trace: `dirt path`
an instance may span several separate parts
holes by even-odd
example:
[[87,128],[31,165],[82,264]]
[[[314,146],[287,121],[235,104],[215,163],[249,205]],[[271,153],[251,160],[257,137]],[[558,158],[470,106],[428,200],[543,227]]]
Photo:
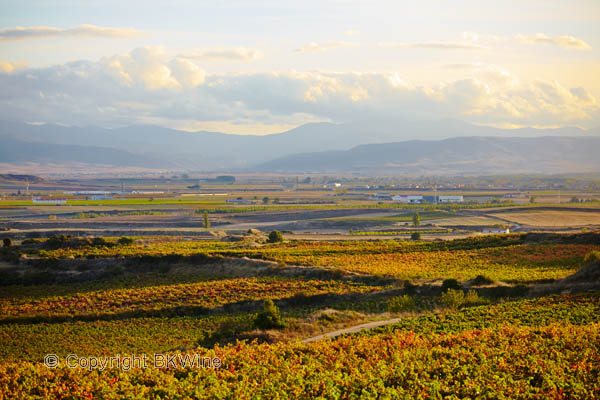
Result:
[[402,319],[398,318],[392,319],[379,321],[375,321],[358,325],[343,329],[323,334],[302,340],[303,343],[308,343],[320,340],[326,338],[332,338],[341,335],[351,333],[355,333],[366,329],[370,329],[378,327],[392,324],[397,323]]

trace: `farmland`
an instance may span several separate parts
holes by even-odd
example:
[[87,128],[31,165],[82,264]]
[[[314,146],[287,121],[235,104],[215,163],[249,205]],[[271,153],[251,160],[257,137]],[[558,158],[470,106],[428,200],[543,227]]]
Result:
[[[541,201],[554,193],[536,193],[538,203],[515,204],[489,192],[478,192],[483,200],[464,204],[404,204],[370,201],[366,195],[332,194],[315,188],[276,192],[269,185],[227,185],[206,189],[221,196],[180,195],[176,193],[116,195],[112,200],[69,199],[64,205],[35,204],[29,200],[0,199],[0,221],[8,245],[0,250],[0,398],[118,399],[123,398],[438,398],[447,396],[481,398],[598,398],[600,289],[597,255],[600,250],[600,237],[594,217],[598,206],[593,202],[563,205]],[[158,355],[219,360],[219,365],[134,368],[75,368],[66,362],[69,354],[84,359],[137,356],[150,357]],[[46,354],[54,354],[61,360],[55,369],[43,364]],[[327,338],[341,330],[349,333]],[[235,204],[240,198],[252,204]]]

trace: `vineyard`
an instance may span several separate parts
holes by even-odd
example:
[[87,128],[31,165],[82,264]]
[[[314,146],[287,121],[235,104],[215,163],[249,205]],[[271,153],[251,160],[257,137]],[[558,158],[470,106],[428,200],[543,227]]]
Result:
[[449,242],[424,242],[388,241],[366,242],[355,241],[335,242],[305,242],[299,241],[249,248],[243,244],[205,241],[187,242],[155,242],[142,245],[104,247],[62,248],[55,250],[42,250],[38,253],[44,258],[83,258],[134,257],[151,256],[155,257],[178,256],[188,257],[199,254],[266,259],[285,264],[331,267],[344,271],[403,279],[421,279],[452,278],[462,280],[471,279],[479,275],[485,275],[492,279],[510,282],[530,282],[540,280],[562,278],[574,272],[581,264],[585,255],[590,251],[600,249],[598,244],[581,244],[529,243],[514,235],[490,239],[466,239]]
[[[232,399],[259,398],[462,398],[537,398],[592,399],[600,397],[600,291],[563,295],[562,290],[540,297],[528,295],[536,285],[549,284],[576,272],[587,262],[595,263],[600,246],[594,233],[570,236],[507,235],[446,241],[291,241],[251,244],[245,242],[189,241],[156,237],[84,239],[67,237],[29,240],[13,250],[25,253],[18,266],[2,271],[4,278],[23,272],[23,283],[4,281],[0,295],[0,398],[115,399],[215,398]],[[112,357],[118,355],[165,354],[181,358],[198,356],[221,360],[219,367],[132,368],[85,369],[68,367],[65,360],[70,353],[82,357]],[[393,322],[377,328],[308,343],[301,340],[354,325],[392,318]],[[283,322],[276,328],[259,328],[256,323],[265,299],[272,300]],[[473,300],[452,304],[443,300],[450,294],[463,294],[462,289]],[[42,361],[46,354],[56,354],[61,361],[57,368],[47,368]],[[33,274],[41,281],[25,278]],[[444,292],[443,286],[457,287]]]
[[211,349],[196,349],[202,356],[219,357],[224,363],[219,369],[147,369],[88,371],[60,366],[56,369],[49,369],[39,362],[23,362],[7,361],[0,365],[0,387],[13,398],[115,398],[130,397],[133,392],[136,398],[273,398],[280,397],[303,398],[418,398],[438,398],[443,396],[498,398],[570,398],[593,399],[600,395],[598,381],[600,348],[598,296],[586,297],[551,297],[543,301],[507,303],[495,308],[486,321],[472,323],[473,318],[488,315],[484,308],[439,316],[420,330],[422,319],[408,319],[403,325],[361,335],[308,344],[295,342],[274,344],[243,343]]

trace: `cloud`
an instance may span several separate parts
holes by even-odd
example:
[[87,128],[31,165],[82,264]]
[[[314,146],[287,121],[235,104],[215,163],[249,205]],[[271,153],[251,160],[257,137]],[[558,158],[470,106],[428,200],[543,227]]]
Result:
[[260,51],[253,49],[241,47],[225,49],[227,48],[216,49],[196,49],[179,55],[179,57],[192,59],[202,61],[252,61],[257,60],[263,57],[263,55]]
[[344,33],[347,36],[359,36],[361,32],[360,30],[354,29],[347,29],[349,30],[345,30]]
[[[141,87],[149,90],[166,89],[178,89],[198,86],[204,83],[206,73],[199,66],[188,60],[180,58],[169,58],[162,47],[144,47],[134,49],[128,54],[114,56],[102,59],[91,66],[108,75],[122,86],[129,87]],[[91,74],[97,72],[92,70]]]
[[14,71],[25,67],[26,64],[23,62],[8,62],[0,61],[0,71],[7,73],[10,73]]
[[91,25],[83,25],[68,29],[53,27],[42,26],[32,27],[20,27],[0,29],[0,41],[17,41],[52,38],[71,38],[94,37],[99,37],[121,39],[133,38],[141,35],[143,33],[132,28],[102,27]]
[[582,40],[571,36],[564,36],[550,37],[542,33],[538,33],[534,35],[518,35],[514,38],[518,41],[524,44],[536,45],[537,44],[546,45],[550,45],[559,46],[565,48],[583,50],[588,50],[592,47]]
[[448,50],[482,50],[488,48],[481,45],[475,44],[468,42],[415,42],[411,43],[405,42],[382,42],[378,44],[381,47],[411,48],[439,49]]
[[306,44],[301,47],[294,50],[296,52],[308,53],[315,52],[320,52],[342,47],[348,47],[357,45],[357,43],[341,41],[335,41],[331,42],[319,43],[314,42],[310,42]]
[[191,59],[169,56],[167,51],[159,47],[146,47],[94,61],[76,61],[44,68],[23,68],[0,74],[0,119],[32,120],[77,125],[117,126],[159,120],[163,125],[180,126],[184,123],[193,126],[227,124],[233,131],[236,126],[278,126],[325,120],[341,122],[363,119],[431,119],[454,118],[481,124],[546,126],[572,124],[589,127],[600,126],[600,103],[583,87],[571,88],[554,81],[523,82],[509,72],[495,65],[475,64],[463,71],[463,78],[425,86],[411,84],[398,73],[304,72],[229,74],[208,74]]

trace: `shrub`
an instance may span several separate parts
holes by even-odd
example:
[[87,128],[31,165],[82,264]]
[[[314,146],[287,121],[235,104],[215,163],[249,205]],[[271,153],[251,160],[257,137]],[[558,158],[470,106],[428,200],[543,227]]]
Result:
[[421,239],[421,233],[419,232],[413,232],[411,235],[411,240],[416,241]]
[[408,294],[413,294],[415,293],[417,289],[417,285],[413,284],[411,281],[407,280],[406,279],[403,283],[403,287],[404,291]]
[[108,245],[108,243],[104,238],[100,237],[96,237],[92,239],[92,245],[96,247],[99,247]]
[[9,238],[4,238],[3,241],[3,247],[11,247],[12,245],[12,240]]
[[399,296],[391,298],[388,303],[388,312],[406,312],[414,310],[416,308],[416,304],[415,300],[411,297],[407,295],[402,295],[404,296]]
[[470,282],[474,285],[486,285],[494,283],[492,282],[494,281],[490,279],[483,275],[479,275]]
[[110,278],[119,276],[124,274],[125,271],[124,271],[123,267],[117,264],[113,264],[105,269],[105,273],[104,274],[106,278]]
[[67,235],[62,234],[60,235],[54,235],[47,239],[45,243],[45,247],[52,249],[57,249],[61,248],[68,247],[68,243],[71,236],[67,236]]
[[600,260],[600,251],[597,251],[596,250],[589,252],[584,258],[584,263],[586,264],[594,262]]
[[118,242],[119,245],[125,246],[133,244],[136,241],[132,238],[123,236],[124,237],[120,237],[117,242]]
[[442,293],[444,293],[449,290],[452,289],[456,290],[460,289],[460,285],[456,279],[447,279],[443,281],[441,288]]
[[489,302],[488,299],[480,297],[476,291],[474,290],[469,290],[465,296],[464,299],[463,305],[478,305],[485,304]]
[[276,230],[269,232],[268,241],[270,243],[275,243],[282,242],[283,240],[283,234],[280,232]]
[[157,268],[158,272],[162,274],[166,274],[170,272],[172,267],[172,266],[170,263],[166,262],[162,262],[158,264]]
[[465,295],[463,291],[459,289],[460,290],[453,289],[449,289],[445,292],[443,292],[440,298],[440,302],[445,306],[455,309],[459,307],[464,303],[465,299]]
[[278,308],[271,299],[264,300],[263,311],[258,314],[254,321],[255,326],[260,329],[280,329],[285,327],[285,325],[281,319],[280,312]]

